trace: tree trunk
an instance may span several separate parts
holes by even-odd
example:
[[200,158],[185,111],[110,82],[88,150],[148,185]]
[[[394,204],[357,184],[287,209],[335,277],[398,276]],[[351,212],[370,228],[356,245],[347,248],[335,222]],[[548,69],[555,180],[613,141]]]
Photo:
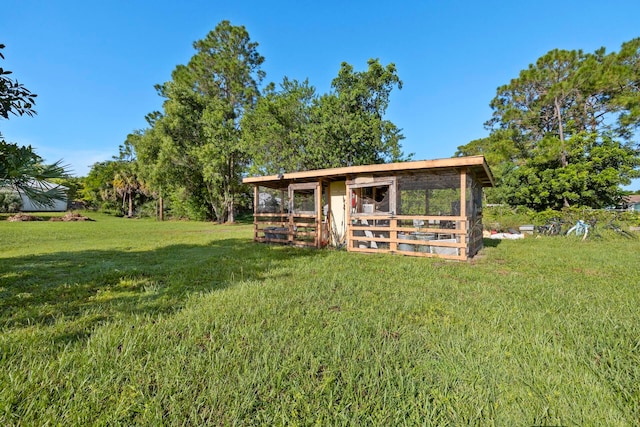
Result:
[[223,219],[221,218],[221,214],[219,209],[218,208],[215,204],[211,204],[211,208],[213,212],[216,222],[221,223],[223,222]]
[[232,153],[229,159],[229,170],[227,194],[227,222],[231,223],[235,223],[234,210],[234,198],[232,186],[232,182],[234,175],[234,157]]
[[160,221],[164,221],[164,203],[163,198],[164,197],[160,196],[159,201],[159,219]]
[[560,108],[558,98],[555,98],[554,101],[558,123],[559,138],[561,143],[561,165],[563,168],[568,165],[564,134],[564,130]]
[[228,202],[227,203],[227,213],[228,215],[227,220],[230,224],[235,222],[234,209],[233,197],[230,197]]
[[[567,155],[564,136],[564,130],[562,120],[561,112],[558,98],[555,96],[554,101],[558,123],[559,138],[561,145],[561,157],[560,159],[562,168],[566,168],[568,164]],[[568,199],[563,195],[563,203],[564,207],[570,207]]]
[[129,204],[128,213],[128,217],[133,217],[133,192],[130,192],[129,195]]

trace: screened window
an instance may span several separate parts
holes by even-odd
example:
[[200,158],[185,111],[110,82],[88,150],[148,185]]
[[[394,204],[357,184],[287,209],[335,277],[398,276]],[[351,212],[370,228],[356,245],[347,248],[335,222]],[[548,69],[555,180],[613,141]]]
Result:
[[289,190],[290,212],[297,214],[314,214],[317,212],[316,199],[317,184],[313,183],[301,183],[297,184],[289,184]]
[[396,205],[395,196],[395,181],[388,179],[365,183],[360,183],[356,182],[349,185],[351,197],[351,214],[373,215],[378,214],[394,214]]
[[293,191],[293,213],[315,213],[315,189],[298,189]]

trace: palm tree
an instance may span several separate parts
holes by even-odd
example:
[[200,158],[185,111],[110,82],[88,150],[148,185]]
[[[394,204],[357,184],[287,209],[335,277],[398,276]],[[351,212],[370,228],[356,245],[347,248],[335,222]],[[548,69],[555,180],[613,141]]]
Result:
[[30,146],[22,146],[2,140],[0,134],[0,187],[8,187],[25,194],[37,204],[45,206],[52,206],[56,200],[66,200],[66,194],[61,186],[49,184],[48,180],[55,178],[64,178],[67,173],[66,167],[62,165],[60,161],[49,165],[44,164],[39,156],[33,150]]
[[[40,157],[33,150],[31,146],[19,146],[13,143],[6,142],[0,132],[0,187],[8,187],[25,194],[37,204],[48,206],[54,205],[55,200],[64,200],[66,196],[62,188],[46,181],[53,178],[63,178],[67,174],[66,167],[59,161],[50,165],[45,165]],[[33,109],[37,95],[33,93],[15,80],[7,77],[11,72],[0,67],[0,117],[8,119],[11,114],[18,116],[26,115],[31,116],[37,113]],[[0,43],[0,59],[5,59],[1,51],[6,46]]]
[[118,196],[122,197],[122,208],[124,210],[128,200],[128,217],[132,217],[134,208],[134,199],[136,194],[146,194],[147,192],[144,182],[139,179],[131,163],[126,163],[122,169],[116,173],[112,182],[113,187]]

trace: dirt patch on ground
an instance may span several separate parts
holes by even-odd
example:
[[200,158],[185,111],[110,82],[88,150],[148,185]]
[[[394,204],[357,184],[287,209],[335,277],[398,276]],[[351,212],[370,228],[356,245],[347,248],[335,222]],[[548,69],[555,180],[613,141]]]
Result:
[[47,218],[45,217],[22,213],[18,213],[14,215],[7,218],[8,223],[9,222],[41,221],[46,220],[60,222],[85,221],[95,221],[95,220],[77,213],[68,212],[64,216]]
[[15,222],[34,221],[41,221],[42,219],[38,217],[31,215],[20,213],[17,214],[9,217],[7,219],[8,222]]
[[62,221],[66,222],[77,221],[94,221],[94,220],[88,217],[81,215],[77,213],[72,213],[70,212],[61,217],[54,217],[50,218],[50,221]]

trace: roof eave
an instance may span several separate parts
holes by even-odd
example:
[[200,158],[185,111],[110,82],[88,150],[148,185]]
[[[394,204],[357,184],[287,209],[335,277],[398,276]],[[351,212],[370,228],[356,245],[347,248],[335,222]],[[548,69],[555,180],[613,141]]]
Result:
[[251,184],[263,184],[280,182],[284,183],[299,180],[309,180],[325,178],[329,179],[337,177],[370,173],[393,172],[400,173],[421,170],[452,168],[481,167],[487,179],[481,179],[483,186],[495,186],[492,174],[484,156],[468,156],[462,157],[428,160],[368,165],[324,169],[287,173],[278,175],[274,175],[244,178],[242,183]]

